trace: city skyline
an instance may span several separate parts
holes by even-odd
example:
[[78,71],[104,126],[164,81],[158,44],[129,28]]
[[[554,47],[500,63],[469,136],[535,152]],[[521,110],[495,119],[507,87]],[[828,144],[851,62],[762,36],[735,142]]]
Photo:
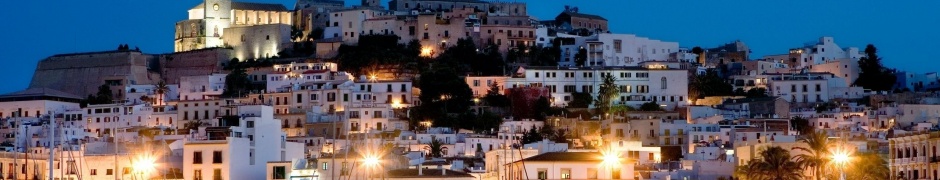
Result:
[[[889,2],[811,1],[761,2],[739,1],[722,4],[701,1],[687,2],[665,1],[593,1],[589,4],[576,1],[519,1],[529,3],[528,12],[537,19],[550,19],[562,11],[565,5],[578,6],[581,12],[600,15],[610,20],[611,33],[631,34],[669,41],[679,42],[681,47],[712,47],[736,40],[740,40],[748,44],[754,52],[751,60],[765,55],[786,53],[787,49],[801,46],[805,42],[811,42],[822,36],[833,36],[842,47],[863,47],[869,43],[877,46],[886,66],[901,70],[921,73],[934,72],[927,54],[932,48],[931,43],[940,40],[940,35],[931,32],[940,26],[940,16],[931,13],[931,7],[936,7],[940,2],[929,2],[902,4],[893,4]],[[162,54],[173,52],[172,24],[186,17],[185,10],[199,3],[199,0],[171,1],[65,2],[4,1],[0,3],[4,17],[13,17],[17,14],[31,18],[13,18],[9,22],[17,27],[0,30],[6,41],[18,43],[0,50],[8,64],[0,69],[13,77],[6,86],[0,87],[0,94],[27,88],[37,61],[55,54],[112,50],[119,44],[128,44],[132,47],[138,47],[146,53]],[[292,10],[295,0],[252,0],[246,2],[261,2],[280,3]],[[359,0],[346,0],[346,6],[359,5]],[[716,11],[717,7],[734,11]],[[877,11],[863,8],[878,7]],[[39,35],[24,35],[32,32]]]

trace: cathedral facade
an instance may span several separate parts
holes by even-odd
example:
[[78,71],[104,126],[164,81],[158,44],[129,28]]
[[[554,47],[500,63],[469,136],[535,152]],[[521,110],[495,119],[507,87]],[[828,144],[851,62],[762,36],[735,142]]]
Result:
[[292,24],[292,19],[291,11],[281,4],[254,3],[242,2],[234,2],[230,0],[205,0],[204,2],[188,10],[189,18],[176,23],[175,28],[175,32],[174,52],[181,52],[214,47],[231,47],[232,45],[224,41],[225,29],[230,28],[243,28],[260,25],[269,25],[273,24],[284,25],[288,27]]

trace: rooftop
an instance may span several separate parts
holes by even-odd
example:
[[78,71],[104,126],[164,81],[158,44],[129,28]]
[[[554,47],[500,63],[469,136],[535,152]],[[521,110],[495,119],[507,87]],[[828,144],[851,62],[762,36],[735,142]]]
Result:
[[54,100],[63,101],[82,100],[83,98],[79,96],[64,92],[48,88],[32,88],[24,90],[10,93],[6,94],[0,95],[0,102],[15,101],[41,100]]
[[534,156],[522,160],[520,161],[534,162],[538,161],[553,162],[565,161],[570,162],[599,162],[603,161],[601,153],[595,152],[550,152]]
[[[268,11],[289,11],[286,7],[281,4],[262,3],[246,2],[232,2],[232,9],[239,10],[245,10]],[[190,9],[198,9],[204,7],[204,3],[201,3]]]
[[565,11],[567,12],[562,12],[560,15],[566,14],[573,17],[578,17],[594,19],[606,20],[608,20],[598,15],[588,14],[581,13],[577,12]]
[[473,176],[463,172],[454,171],[450,170],[445,170],[447,175],[444,175],[440,169],[424,169],[422,172],[423,175],[418,175],[418,169],[400,169],[396,170],[391,170],[387,172],[387,177],[392,178],[433,178],[438,179],[442,177],[473,177]]
[[570,67],[550,66],[529,66],[531,67],[527,67],[524,69],[539,70],[678,70],[673,68],[667,69],[650,69],[645,67],[637,66],[614,66],[592,67]]

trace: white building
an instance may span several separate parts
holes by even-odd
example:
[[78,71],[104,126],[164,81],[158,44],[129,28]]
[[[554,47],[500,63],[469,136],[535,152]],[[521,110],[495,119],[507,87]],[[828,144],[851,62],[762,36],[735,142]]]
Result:
[[613,102],[617,104],[636,106],[649,102],[654,102],[664,106],[668,109],[687,104],[688,96],[688,71],[677,69],[655,69],[644,67],[568,67],[564,68],[558,67],[531,67],[527,69],[520,68],[516,76],[506,80],[505,88],[526,87],[543,87],[548,88],[551,95],[550,100],[554,106],[565,107],[572,99],[572,93],[578,92],[583,93],[590,93],[592,97],[596,97],[603,80],[603,75],[612,75],[615,79],[615,84],[620,87],[620,92]]
[[339,66],[335,63],[290,63],[292,64],[275,65],[273,66],[274,72],[267,75],[266,92],[272,93],[285,91],[296,88],[299,89],[299,85],[309,82],[347,81],[352,79],[352,77],[343,72],[337,72]]
[[511,171],[507,175],[511,179],[524,179],[527,177],[533,179],[636,179],[634,172],[634,165],[633,160],[616,155],[607,155],[596,152],[550,152],[526,158],[523,160],[513,162],[505,166],[510,166]]
[[591,39],[586,42],[587,53],[588,51],[586,66],[636,66],[638,63],[648,61],[665,61],[670,59],[670,54],[679,52],[679,45],[675,42],[665,42],[658,40],[654,40],[630,34],[613,34],[606,33],[602,34],[598,34],[596,39]]
[[834,37],[820,37],[818,42],[805,42],[803,47],[795,48],[790,49],[790,58],[787,63],[792,67],[797,68],[809,67],[814,65],[823,64],[832,61],[847,59],[857,62],[859,58],[864,57],[864,55],[857,47],[842,48],[834,42]]
[[299,143],[287,142],[285,134],[280,131],[281,121],[273,118],[274,112],[271,106],[238,106],[238,115],[219,119],[220,125],[212,127],[200,127],[198,132],[187,135],[183,148],[184,154],[184,169],[183,174],[186,179],[265,179],[267,161],[286,161],[303,157],[303,145]]
[[197,76],[184,76],[180,78],[179,91],[180,100],[197,100],[216,99],[220,97],[225,89],[225,80],[226,74],[214,73],[216,74]]
[[37,117],[41,115],[45,115],[51,113],[63,113],[67,111],[80,109],[79,102],[85,98],[63,92],[47,88],[32,88],[21,91],[0,95],[0,118],[5,117]]

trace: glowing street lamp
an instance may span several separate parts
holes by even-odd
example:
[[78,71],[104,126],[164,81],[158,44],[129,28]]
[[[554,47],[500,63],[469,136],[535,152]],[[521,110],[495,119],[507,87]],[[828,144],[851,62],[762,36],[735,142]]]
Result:
[[831,161],[839,168],[840,172],[840,180],[845,180],[845,174],[844,169],[847,164],[851,159],[849,153],[844,151],[836,151],[832,153]]
[[136,160],[132,163],[132,167],[135,174],[139,174],[143,176],[144,177],[149,177],[148,175],[154,171],[157,166],[156,161],[156,160],[153,156],[145,155],[140,155],[142,156],[136,158]]
[[375,168],[381,168],[379,157],[370,155],[363,158],[363,164],[366,168],[366,177],[367,179],[371,179]]
[[602,153],[601,160],[602,158],[602,165],[607,167],[610,171],[612,179],[614,176],[614,168],[620,167],[621,163],[621,159],[618,152],[613,150],[614,149],[608,149],[610,150],[600,152]]

